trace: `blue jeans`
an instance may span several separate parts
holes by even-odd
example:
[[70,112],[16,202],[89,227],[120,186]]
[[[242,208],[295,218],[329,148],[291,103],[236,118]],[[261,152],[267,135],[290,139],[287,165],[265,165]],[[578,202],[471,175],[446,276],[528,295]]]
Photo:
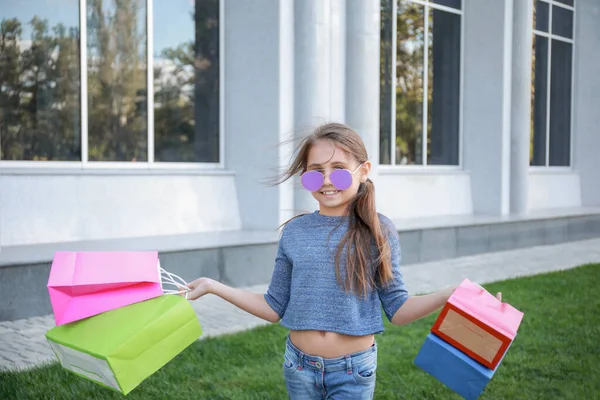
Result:
[[304,354],[294,346],[288,336],[286,343],[286,350],[284,356],[283,370],[288,393],[291,400],[327,399],[354,400],[372,399],[375,388],[377,363],[377,344],[366,350],[336,358],[325,358]]

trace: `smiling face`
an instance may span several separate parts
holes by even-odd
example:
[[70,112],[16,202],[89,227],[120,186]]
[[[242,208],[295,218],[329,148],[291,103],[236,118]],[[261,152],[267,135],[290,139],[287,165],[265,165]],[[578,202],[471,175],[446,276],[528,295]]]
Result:
[[[318,140],[311,147],[307,156],[307,171],[318,171],[324,174],[325,178],[322,187],[312,193],[313,197],[319,202],[321,214],[329,216],[340,216],[345,214],[347,205],[357,194],[360,183],[365,182],[370,169],[370,165],[369,161],[365,161],[361,166],[354,156],[349,153],[343,148],[329,140]],[[346,169],[353,173],[351,186],[347,189],[343,190],[339,190],[331,183],[330,173],[336,169]]]

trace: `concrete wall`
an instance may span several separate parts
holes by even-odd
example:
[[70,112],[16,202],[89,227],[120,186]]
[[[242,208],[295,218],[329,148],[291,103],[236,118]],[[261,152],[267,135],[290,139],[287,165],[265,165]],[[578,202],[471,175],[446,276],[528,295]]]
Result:
[[574,91],[573,124],[574,135],[573,142],[573,168],[579,173],[581,181],[581,201],[583,206],[600,206],[600,158],[598,154],[600,150],[600,2],[596,0],[576,0],[575,42]]
[[170,171],[166,174],[126,171],[87,171],[79,172],[27,171],[14,172],[4,171],[0,178],[1,197],[0,216],[2,225],[0,243],[5,246],[112,238],[163,235],[220,230],[241,229],[234,176],[228,172],[197,174],[187,174]]
[[[277,243],[272,244],[258,244],[246,246],[235,246],[187,251],[167,252],[159,252],[161,267],[181,277],[188,282],[200,276],[208,277],[233,286],[242,286],[260,284],[270,281],[277,249]],[[47,285],[51,262],[0,267],[0,321],[11,320],[49,314],[52,312],[48,294]]]
[[480,0],[464,2],[464,47],[463,126],[463,152],[464,168],[471,176],[473,211],[478,214],[505,215],[509,210],[510,138],[510,80],[512,41],[511,31],[512,23],[512,0]]
[[282,50],[293,44],[293,36],[283,30],[289,28],[289,9],[289,1],[258,0],[249,2],[225,1],[225,58],[225,153],[226,167],[236,172],[235,185],[239,198],[239,210],[242,229],[272,229],[278,225],[281,197],[280,188],[267,185],[264,181],[277,173],[280,162],[280,145],[282,129],[292,129],[289,116],[283,113],[293,106],[293,94],[282,90],[283,85],[290,86],[289,77],[282,76],[291,65],[281,58],[291,56]]
[[536,168],[529,173],[530,185],[529,208],[533,210],[566,207],[591,207],[600,205],[600,158],[597,153],[600,148],[600,79],[600,51],[600,3],[595,0],[577,0],[576,4],[574,40],[575,38],[573,81],[572,133],[573,155],[571,168],[562,169],[550,168]]
[[[348,90],[360,74],[356,63],[348,70],[348,60],[359,50],[353,43],[371,37],[352,27],[362,22],[355,18],[348,28],[349,10],[366,6],[359,2],[331,1],[256,0],[252,2],[224,1],[224,30],[224,171],[172,171],[2,170],[0,176],[0,246],[239,229],[252,230],[271,230],[298,212],[315,209],[318,205],[295,181],[276,187],[269,187],[263,180],[276,174],[288,164],[292,146],[279,146],[306,122],[301,115],[348,121]],[[463,170],[448,172],[425,168],[418,172],[384,167],[378,168],[377,197],[380,211],[393,218],[467,214],[505,215],[509,212],[510,169],[511,29],[513,0],[479,0],[464,2],[462,144]],[[600,206],[600,158],[596,155],[600,146],[600,73],[600,3],[594,0],[578,0],[576,11],[573,131],[573,169],[565,172],[529,171],[529,206],[533,210],[564,207]],[[360,132],[372,148],[376,134],[366,128]],[[305,65],[315,69],[321,80],[309,79]],[[324,90],[326,99],[316,108],[313,100]],[[298,26],[298,18],[313,22],[311,26]],[[298,34],[308,30],[312,34],[298,41]],[[294,203],[302,195],[308,201]],[[365,19],[376,21],[371,14],[365,15]],[[312,81],[312,89],[303,85]]]
[[[403,265],[445,259],[494,251],[510,250],[529,246],[546,245],[598,237],[600,233],[600,213],[592,215],[550,218],[534,220],[522,220],[462,225],[444,228],[400,230],[399,234],[403,251]],[[258,243],[249,245],[177,251],[163,251],[159,253],[162,267],[188,281],[200,276],[206,276],[233,286],[244,286],[268,283],[271,277],[277,246],[274,239],[271,243]],[[52,313],[46,285],[50,268],[50,261],[0,266],[0,321],[13,320]]]
[[376,194],[378,211],[392,219],[412,218],[448,215],[472,214],[471,186],[469,174],[460,171],[443,173],[439,172],[421,173],[402,173],[401,171],[380,167],[378,179],[376,186]]
[[579,174],[569,171],[555,171],[546,168],[542,169],[537,169],[529,172],[529,189],[528,210],[538,210],[556,208],[573,208],[581,206],[581,182]]

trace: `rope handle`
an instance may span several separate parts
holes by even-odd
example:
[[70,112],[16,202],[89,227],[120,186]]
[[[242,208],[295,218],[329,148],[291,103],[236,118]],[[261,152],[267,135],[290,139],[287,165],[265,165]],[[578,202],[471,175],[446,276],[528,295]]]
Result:
[[160,266],[159,269],[161,276],[161,285],[171,285],[176,287],[176,290],[170,289],[163,289],[163,294],[178,294],[176,295],[185,294],[186,300],[188,297],[188,293],[192,291],[187,285],[186,281],[177,275],[169,272],[165,270]]

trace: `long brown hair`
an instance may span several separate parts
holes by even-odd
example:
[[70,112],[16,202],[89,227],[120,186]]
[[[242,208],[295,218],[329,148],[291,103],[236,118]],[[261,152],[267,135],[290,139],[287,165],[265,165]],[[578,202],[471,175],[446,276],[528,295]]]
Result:
[[[335,260],[336,277],[345,290],[366,296],[370,290],[378,284],[384,284],[392,279],[392,270],[390,249],[383,228],[380,223],[375,204],[375,189],[372,181],[368,178],[365,182],[360,184],[357,194],[348,204],[347,211],[349,227],[347,232],[338,245]],[[290,165],[281,176],[278,183],[283,182],[297,174],[305,172],[307,168],[307,160],[310,149],[318,140],[328,140],[344,149],[361,164],[368,160],[368,155],[361,137],[354,131],[346,125],[338,123],[329,123],[320,126],[300,142],[296,150],[296,155]],[[345,250],[346,256],[346,276],[342,278],[340,270],[340,259]],[[371,262],[375,262],[375,272],[371,267]],[[376,254],[371,251],[375,244]],[[282,224],[284,225],[298,216]]]

